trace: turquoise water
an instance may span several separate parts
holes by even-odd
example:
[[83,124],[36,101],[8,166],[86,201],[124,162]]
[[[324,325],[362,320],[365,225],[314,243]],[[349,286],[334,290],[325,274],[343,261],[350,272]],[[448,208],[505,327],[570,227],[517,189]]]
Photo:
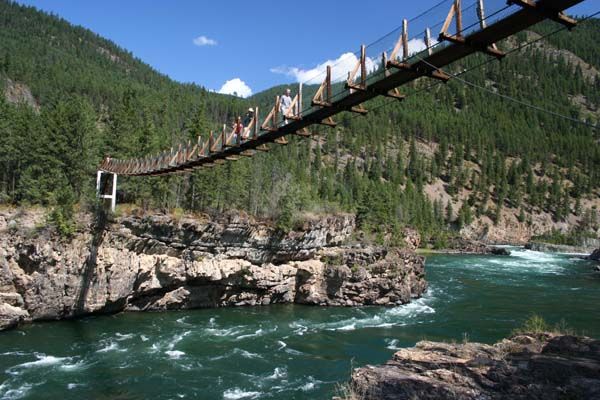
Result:
[[337,383],[347,381],[352,367],[387,361],[397,348],[413,345],[421,339],[460,341],[466,336],[472,341],[494,342],[508,334],[534,312],[553,324],[564,320],[571,327],[592,337],[600,337],[600,274],[592,272],[591,264],[568,255],[553,255],[517,249],[511,257],[434,255],[427,258],[427,272],[430,288],[424,297],[408,305],[394,308],[373,307],[356,309],[285,306],[208,310],[154,314],[125,314],[51,323],[37,323],[18,330],[0,333],[0,399],[58,399],[329,399],[335,394]]

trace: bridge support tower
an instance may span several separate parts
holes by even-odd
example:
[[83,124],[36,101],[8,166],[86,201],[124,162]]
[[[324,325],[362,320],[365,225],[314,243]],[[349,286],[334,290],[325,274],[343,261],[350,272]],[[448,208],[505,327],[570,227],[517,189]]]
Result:
[[97,185],[96,183],[97,196],[101,199],[104,204],[106,200],[110,200],[110,209],[114,214],[116,207],[116,200],[117,178],[117,174],[103,171],[99,170],[97,173]]

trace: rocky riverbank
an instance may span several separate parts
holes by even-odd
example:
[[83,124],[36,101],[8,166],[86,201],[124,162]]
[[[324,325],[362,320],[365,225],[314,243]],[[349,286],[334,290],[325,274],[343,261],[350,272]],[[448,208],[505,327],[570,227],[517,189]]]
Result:
[[510,255],[510,250],[503,247],[498,247],[476,240],[459,237],[454,237],[449,239],[446,248],[438,250],[440,253],[451,254],[480,255]]
[[[247,306],[289,303],[329,306],[386,305],[404,304],[421,295],[427,286],[424,276],[424,259],[411,250],[347,244],[355,228],[354,216],[348,214],[309,218],[299,229],[283,235],[267,223],[236,214],[215,217],[175,218],[167,215],[129,216],[111,222],[101,221],[92,223],[90,216],[82,216],[79,231],[69,240],[58,238],[50,229],[38,228],[46,222],[43,213],[9,211],[0,214],[0,330],[33,320],[52,320],[82,316],[97,313],[112,313],[122,311],[154,311],[229,306]],[[416,240],[407,236],[407,247]]]
[[493,399],[600,399],[600,341],[584,337],[566,336],[550,334],[521,334],[502,341],[492,346],[478,343],[452,344],[422,341],[412,348],[403,349],[394,354],[393,359],[381,366],[368,366],[357,369],[353,372],[345,400],[454,399],[458,400]]
[[598,240],[589,240],[590,244],[589,245],[575,246],[563,245],[541,242],[529,242],[525,247],[531,250],[543,252],[566,253],[571,253],[588,254],[594,251],[598,245]]

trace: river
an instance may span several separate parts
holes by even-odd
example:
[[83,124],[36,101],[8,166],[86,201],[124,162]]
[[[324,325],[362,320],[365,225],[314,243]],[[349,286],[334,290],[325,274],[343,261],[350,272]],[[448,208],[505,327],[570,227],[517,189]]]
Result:
[[570,255],[547,254],[514,248],[510,257],[488,256],[428,255],[426,267],[430,288],[424,297],[402,307],[323,308],[288,305],[248,308],[215,309],[162,313],[129,313],[70,321],[38,323],[0,334],[0,399],[7,399],[265,399],[330,399],[336,392],[339,382],[347,381],[352,367],[385,362],[400,347],[413,346],[418,340],[469,341],[494,342],[509,334],[534,312],[553,324],[563,322],[580,333],[600,339],[600,274],[592,271],[591,263]]

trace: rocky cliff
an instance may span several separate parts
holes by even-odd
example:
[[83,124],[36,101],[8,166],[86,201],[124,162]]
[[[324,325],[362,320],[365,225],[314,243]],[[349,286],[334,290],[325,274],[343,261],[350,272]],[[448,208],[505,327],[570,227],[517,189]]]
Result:
[[126,311],[152,311],[226,306],[263,305],[274,303],[292,303],[339,306],[403,304],[422,294],[426,288],[424,277],[424,260],[409,249],[393,249],[345,244],[354,231],[355,224],[353,215],[340,215],[309,219],[297,230],[283,235],[266,223],[234,214],[213,218],[206,217],[177,219],[164,215],[152,215],[144,217],[124,217],[112,222],[100,221],[83,223],[77,234],[69,240],[61,240],[49,230],[36,228],[44,223],[43,214],[0,212],[0,328],[12,327],[24,321],[68,318],[90,314]]
[[529,335],[523,334],[502,341],[492,346],[478,343],[456,344],[437,343],[424,341],[411,348],[403,349],[395,353],[392,360],[381,366],[369,366],[355,370],[351,379],[348,400],[454,399],[459,400],[492,399],[600,399],[600,341],[589,338],[548,334]]

